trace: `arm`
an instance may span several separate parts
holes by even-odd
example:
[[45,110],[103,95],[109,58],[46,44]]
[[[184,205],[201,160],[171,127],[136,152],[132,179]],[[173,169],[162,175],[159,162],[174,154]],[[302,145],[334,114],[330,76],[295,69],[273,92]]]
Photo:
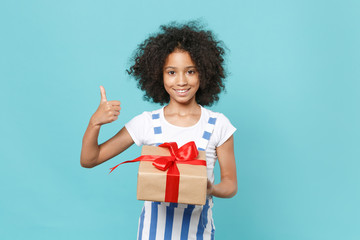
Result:
[[91,118],[88,126],[83,137],[80,161],[81,166],[88,168],[94,167],[119,154],[125,150],[129,147],[134,143],[131,137],[125,127],[124,127],[114,136],[103,144],[98,145],[98,137],[101,125],[112,122],[118,119],[118,115],[120,114],[120,101],[107,101],[105,91],[101,85],[101,101],[99,106],[97,110]]
[[228,140],[216,149],[220,166],[221,180],[219,184],[214,185],[208,180],[208,195],[211,195],[222,198],[231,198],[236,194],[237,190],[237,183],[236,168],[234,152],[234,141],[232,135]]

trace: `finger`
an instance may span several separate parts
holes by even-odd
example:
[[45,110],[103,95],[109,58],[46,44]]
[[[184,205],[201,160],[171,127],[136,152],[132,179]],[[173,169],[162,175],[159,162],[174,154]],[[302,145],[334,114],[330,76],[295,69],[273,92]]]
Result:
[[107,101],[112,105],[118,106],[122,103],[121,102],[116,100],[111,100],[113,101]]
[[107,101],[106,94],[105,90],[103,86],[100,86],[101,100],[101,102],[106,102]]
[[121,109],[121,107],[119,106],[113,106],[112,109],[116,111],[120,111]]
[[116,117],[120,115],[120,112],[114,111],[110,111],[112,112],[108,112],[108,118],[111,119],[114,117]]

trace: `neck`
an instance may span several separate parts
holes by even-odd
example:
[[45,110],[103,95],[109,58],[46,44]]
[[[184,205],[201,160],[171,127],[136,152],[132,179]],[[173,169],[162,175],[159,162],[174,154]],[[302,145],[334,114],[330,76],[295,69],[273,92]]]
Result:
[[186,115],[191,114],[198,113],[200,109],[200,105],[197,104],[196,101],[193,101],[189,103],[185,104],[181,104],[177,102],[173,101],[170,100],[169,104],[164,108],[166,108],[166,112],[170,114]]

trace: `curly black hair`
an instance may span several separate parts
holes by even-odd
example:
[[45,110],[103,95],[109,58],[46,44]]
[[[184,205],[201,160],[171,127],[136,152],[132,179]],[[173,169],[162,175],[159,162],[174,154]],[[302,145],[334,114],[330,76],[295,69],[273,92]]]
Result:
[[163,80],[163,69],[167,56],[175,50],[187,51],[190,55],[195,64],[199,74],[200,86],[196,94],[196,102],[201,105],[205,106],[209,106],[218,101],[220,92],[225,89],[224,80],[226,76],[226,72],[223,66],[225,52],[223,42],[216,40],[212,32],[208,30],[204,30],[198,21],[193,21],[183,24],[173,22],[167,25],[161,25],[159,32],[147,38],[143,43],[139,44],[132,59],[135,63],[127,71],[129,75],[133,76],[138,83],[138,87],[145,92],[144,99],[150,101],[163,105],[169,102],[170,98],[164,87]]

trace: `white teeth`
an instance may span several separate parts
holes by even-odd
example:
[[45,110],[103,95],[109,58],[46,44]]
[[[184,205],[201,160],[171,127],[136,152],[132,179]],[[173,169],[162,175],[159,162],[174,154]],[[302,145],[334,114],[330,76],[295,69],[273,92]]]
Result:
[[176,90],[177,92],[182,93],[186,92],[188,90]]

